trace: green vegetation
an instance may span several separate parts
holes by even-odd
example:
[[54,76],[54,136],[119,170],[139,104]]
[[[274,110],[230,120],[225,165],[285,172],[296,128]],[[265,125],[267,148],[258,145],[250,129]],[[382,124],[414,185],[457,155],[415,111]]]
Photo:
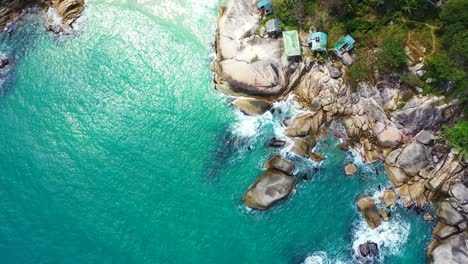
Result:
[[373,75],[371,70],[368,66],[363,59],[361,59],[357,61],[348,69],[346,76],[345,75],[346,79],[353,89],[354,90],[356,90],[360,82],[371,82],[373,78]]
[[449,127],[445,126],[443,134],[446,139],[448,145],[457,149],[465,156],[467,156],[468,154],[468,121],[460,121],[456,123],[451,127]]
[[383,40],[379,53],[377,62],[377,66],[380,72],[388,74],[401,72],[404,68],[406,66],[407,58],[404,48],[404,43],[396,38],[388,37]]

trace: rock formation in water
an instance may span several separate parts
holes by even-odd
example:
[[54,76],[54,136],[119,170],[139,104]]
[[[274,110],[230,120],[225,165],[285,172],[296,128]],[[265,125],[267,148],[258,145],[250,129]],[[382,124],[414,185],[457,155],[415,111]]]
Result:
[[52,0],[52,5],[49,7],[45,24],[47,30],[57,33],[63,32],[64,33],[71,33],[73,29],[73,24],[81,15],[85,8],[84,0]]
[[85,8],[84,0],[0,0],[0,31],[4,30],[8,23],[17,21],[23,14],[25,9],[33,7],[38,7],[47,12],[45,24],[47,29],[56,33],[62,32],[69,33],[73,30],[73,24],[79,16],[80,17]]
[[[454,100],[447,102],[440,96],[418,94],[403,102],[404,93],[396,82],[381,79],[376,85],[360,83],[357,91],[353,91],[342,78],[347,69],[328,60],[321,61],[305,59],[298,63],[289,63],[284,56],[282,40],[263,38],[258,35],[260,17],[257,13],[255,0],[232,0],[220,7],[216,44],[217,56],[212,66],[215,76],[216,89],[234,96],[252,97],[270,102],[283,99],[288,93],[294,104],[306,112],[284,121],[285,128],[284,133],[293,143],[291,152],[304,157],[315,157],[312,151],[323,126],[328,127],[333,122],[341,123],[347,134],[336,134],[345,142],[339,146],[346,151],[351,147],[362,151],[362,159],[371,164],[380,160],[385,160],[384,166],[390,181],[395,188],[385,190],[382,199],[387,207],[396,207],[398,197],[404,206],[422,209],[429,203],[439,206],[436,216],[441,220],[434,232],[435,240],[429,251],[429,259],[435,263],[468,263],[466,236],[468,206],[466,180],[468,157],[464,157],[455,150],[448,148],[437,135],[443,124],[458,117],[460,113],[458,102]],[[256,182],[244,197],[247,204],[265,208],[271,204],[258,205],[267,199],[266,190],[270,182],[268,174]],[[363,215],[374,226],[379,225],[376,221],[388,217],[387,210],[379,211],[370,204],[367,208],[364,198],[361,202]],[[266,110],[246,104],[236,106],[253,115],[260,114]],[[308,49],[305,39],[301,39],[302,50]],[[284,146],[282,142],[271,141],[270,145]],[[276,179],[287,179],[285,174]],[[288,192],[282,192],[280,199]]]

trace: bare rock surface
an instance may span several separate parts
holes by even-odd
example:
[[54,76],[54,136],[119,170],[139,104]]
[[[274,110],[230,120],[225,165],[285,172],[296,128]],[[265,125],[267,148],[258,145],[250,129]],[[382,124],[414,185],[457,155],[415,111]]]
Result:
[[296,180],[289,176],[283,172],[275,169],[269,169],[263,173],[255,183],[251,186],[247,192],[243,197],[243,199],[246,205],[251,208],[263,210],[267,209],[277,202],[288,197],[293,190],[296,184]]

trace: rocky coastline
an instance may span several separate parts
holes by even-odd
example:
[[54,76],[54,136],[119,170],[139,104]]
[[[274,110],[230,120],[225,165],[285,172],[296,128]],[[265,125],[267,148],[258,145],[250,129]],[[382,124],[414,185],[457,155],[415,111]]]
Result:
[[[398,82],[382,79],[375,85],[360,83],[357,90],[353,90],[342,77],[347,68],[339,62],[304,58],[299,62],[289,62],[283,54],[283,44],[281,39],[262,38],[258,35],[260,16],[254,0],[231,0],[227,4],[219,6],[219,17],[216,35],[216,58],[212,65],[216,90],[238,98],[232,104],[248,115],[261,115],[271,106],[272,102],[291,98],[295,106],[306,112],[286,122],[284,133],[293,143],[291,152],[309,159],[323,128],[335,123],[342,124],[347,134],[336,133],[343,140],[342,149],[360,149],[362,157],[370,164],[383,160],[385,169],[392,187],[386,190],[382,198],[387,206],[396,206],[396,198],[405,208],[413,208],[423,213],[429,204],[437,206],[436,215],[439,222],[433,232],[434,240],[428,249],[428,263],[468,263],[467,241],[468,237],[468,191],[466,178],[468,158],[446,145],[440,135],[440,129],[447,120],[457,119],[462,114],[457,100],[446,102],[443,97],[418,94],[407,100],[400,89]],[[246,194],[243,199],[248,206],[259,209],[266,209],[273,203],[287,197],[292,191],[295,182],[287,180],[288,174],[282,168],[268,168]],[[380,221],[390,217],[384,212],[379,212],[368,196],[364,196],[356,201],[366,220],[371,226],[378,226]],[[302,50],[308,49],[305,36],[300,36]],[[353,175],[352,164],[348,164],[346,174]],[[274,157],[284,165],[290,162],[284,158]],[[425,213],[424,218],[431,221],[432,216]]]
[[57,34],[61,33],[65,34],[69,34],[73,32],[73,26],[76,21],[82,14],[85,9],[85,4],[84,0],[24,0],[26,1],[18,0],[0,0],[0,31],[4,31],[10,23],[18,21],[25,14],[25,10],[32,8],[39,8],[40,12],[46,14],[44,24],[46,30],[53,32]]

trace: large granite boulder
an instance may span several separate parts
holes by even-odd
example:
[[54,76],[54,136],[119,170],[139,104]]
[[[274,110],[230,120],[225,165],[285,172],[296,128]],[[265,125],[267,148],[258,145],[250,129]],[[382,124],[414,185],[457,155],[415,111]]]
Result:
[[312,136],[308,136],[306,137],[298,137],[294,138],[294,146],[293,146],[291,151],[296,154],[300,156],[302,156],[308,158],[310,157],[311,150],[315,147],[316,143],[316,139]]
[[361,195],[356,199],[357,206],[361,212],[367,223],[371,228],[375,228],[379,226],[381,224],[379,211],[378,210],[373,199],[373,198],[368,195]]
[[415,97],[407,102],[403,108],[394,112],[391,118],[392,121],[407,134],[415,135],[418,132],[425,129],[436,130],[456,113],[453,111],[454,105],[450,104],[446,104],[440,105],[441,98],[437,97]]
[[281,171],[287,174],[288,175],[292,175],[295,169],[295,164],[284,157],[280,155],[276,155],[265,163],[264,167],[268,170],[271,169],[276,169]]
[[277,202],[288,197],[293,190],[296,184],[296,180],[283,172],[275,169],[271,169],[264,172],[256,182],[251,186],[247,192],[243,197],[244,202],[247,206],[251,208],[263,210],[267,209]]
[[407,175],[412,176],[417,174],[429,164],[428,152],[430,153],[423,144],[417,142],[413,142],[406,145],[398,157],[396,163],[397,166],[405,171]]
[[236,0],[234,1],[229,1],[225,7],[221,9],[221,16],[218,22],[217,47],[217,60],[215,68],[217,89],[229,93],[236,93],[268,97],[279,95],[284,92],[289,82],[289,76],[291,76],[291,71],[287,70],[287,62],[283,57],[283,44],[282,40],[268,38],[264,39],[254,34],[259,27],[260,18],[257,11],[256,1],[248,0]]
[[468,235],[467,230],[459,234],[454,235],[442,241],[434,241],[429,248],[428,256],[429,258],[429,263],[438,264],[463,264],[468,263]]
[[459,229],[456,227],[449,225],[446,224],[442,222],[439,222],[433,231],[433,236],[438,240],[442,240],[447,238],[459,232]]
[[238,108],[244,113],[251,116],[256,116],[264,114],[269,109],[271,108],[271,103],[267,101],[258,99],[246,98],[239,98],[235,100],[234,100],[232,104]]
[[386,207],[396,207],[397,203],[396,199],[396,195],[394,191],[391,189],[385,189],[383,195],[383,201]]
[[439,207],[437,209],[436,214],[441,220],[447,224],[454,226],[458,225],[462,222],[466,221],[461,213],[451,206],[451,204],[447,201],[440,203]]

